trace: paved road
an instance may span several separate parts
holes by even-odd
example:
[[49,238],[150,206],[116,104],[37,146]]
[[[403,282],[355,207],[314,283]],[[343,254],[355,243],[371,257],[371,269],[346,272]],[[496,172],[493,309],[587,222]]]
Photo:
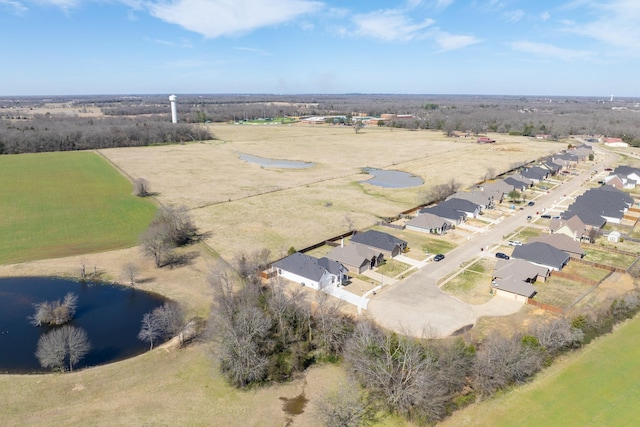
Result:
[[527,224],[526,217],[544,209],[549,210],[562,201],[565,194],[569,196],[579,190],[586,179],[591,179],[591,170],[600,170],[614,158],[609,154],[602,154],[605,160],[552,190],[535,198],[535,206],[525,208],[497,223],[485,233],[473,235],[467,243],[449,252],[443,261],[428,264],[412,275],[392,286],[386,287],[376,293],[369,302],[367,308],[368,315],[382,326],[403,334],[419,337],[439,337],[448,336],[474,325],[479,317],[508,315],[518,311],[523,304],[505,298],[495,297],[488,303],[481,305],[470,305],[441,291],[436,284],[438,279],[453,273],[459,269],[462,263],[484,254],[479,248],[486,247],[490,249],[517,229]]

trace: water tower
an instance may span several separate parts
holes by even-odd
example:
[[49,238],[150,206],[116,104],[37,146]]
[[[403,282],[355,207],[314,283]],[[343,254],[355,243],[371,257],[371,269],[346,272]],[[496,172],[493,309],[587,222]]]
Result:
[[177,97],[174,95],[169,95],[169,100],[171,104],[171,109],[172,123],[177,123],[177,107],[176,103]]

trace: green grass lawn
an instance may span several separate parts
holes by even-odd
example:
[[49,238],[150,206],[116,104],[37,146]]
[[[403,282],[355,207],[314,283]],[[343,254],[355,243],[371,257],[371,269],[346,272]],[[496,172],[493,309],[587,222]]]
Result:
[[594,262],[614,267],[627,268],[635,261],[636,257],[628,255],[596,249],[595,247],[589,247],[585,249],[586,253],[584,260]]
[[442,290],[456,297],[465,302],[472,304],[481,304],[491,300],[491,276],[495,263],[483,258],[469,267],[453,278],[442,287]]
[[135,245],[139,236],[153,217],[156,207],[151,201],[131,196],[132,187],[129,181],[97,154],[90,152],[59,152],[0,156],[0,243],[0,264],[4,264],[123,248]]
[[458,413],[443,425],[460,426],[624,426],[636,425],[640,415],[640,363],[636,362],[640,349],[640,317],[636,317],[612,333],[596,340],[586,348],[568,357],[540,374],[531,384],[512,390],[489,401],[474,405]]

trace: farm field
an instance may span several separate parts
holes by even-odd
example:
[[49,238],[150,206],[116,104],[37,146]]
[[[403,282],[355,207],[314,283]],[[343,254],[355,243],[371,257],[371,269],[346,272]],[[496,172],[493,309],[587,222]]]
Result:
[[[348,231],[347,216],[358,229],[371,226],[382,218],[394,216],[421,203],[421,194],[434,185],[454,179],[467,186],[477,182],[492,168],[496,171],[508,170],[514,163],[528,161],[556,151],[565,143],[542,142],[516,136],[496,135],[497,143],[493,145],[476,144],[474,138],[446,138],[441,132],[413,131],[366,128],[357,134],[350,128],[335,126],[260,126],[211,124],[210,129],[219,139],[195,144],[101,150],[102,154],[133,178],[146,177],[161,203],[185,205],[191,209],[192,216],[202,231],[212,233],[207,243],[225,259],[230,260],[242,251],[264,248],[271,249],[274,258],[285,255],[290,246],[299,249]],[[424,178],[424,185],[403,189],[389,189],[362,183],[371,176],[360,172],[363,167],[401,170]],[[245,162],[238,157],[241,153],[265,158],[315,162],[315,167],[303,169],[272,169]]]
[[152,219],[156,208],[152,202],[131,196],[132,184],[101,157],[92,152],[67,152],[0,156],[0,235],[6,244],[0,245],[0,264],[4,264],[124,248],[136,245],[139,235]]
[[441,425],[446,426],[585,426],[589,425],[608,426],[635,425],[640,416],[640,383],[636,380],[640,374],[640,364],[636,363],[640,344],[636,338],[640,333],[640,316],[632,320],[622,325],[613,333],[600,338],[584,349],[566,357],[538,375],[530,384],[505,393],[488,401],[473,405],[457,413]]

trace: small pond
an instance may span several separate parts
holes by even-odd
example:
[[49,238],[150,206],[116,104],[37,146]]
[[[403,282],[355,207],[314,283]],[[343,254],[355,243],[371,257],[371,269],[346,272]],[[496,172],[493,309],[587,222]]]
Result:
[[372,168],[366,168],[362,171],[375,176],[374,177],[362,182],[372,185],[387,188],[405,188],[418,186],[423,184],[425,182],[419,177],[403,171],[388,170],[384,170]]
[[256,156],[239,153],[239,158],[245,161],[256,164],[266,168],[279,168],[298,169],[309,168],[315,166],[315,163],[311,162],[293,161],[289,160],[264,158]]
[[67,324],[85,329],[92,349],[74,369],[108,363],[128,358],[142,353],[150,349],[148,344],[137,339],[143,314],[163,304],[165,300],[160,296],[127,287],[44,277],[0,278],[0,373],[22,373],[49,372],[49,370],[41,368],[35,354],[39,337],[52,329],[47,326],[36,327],[30,323],[29,318],[34,312],[33,303],[62,299],[66,293],[73,292],[78,296],[77,309],[74,319]]

